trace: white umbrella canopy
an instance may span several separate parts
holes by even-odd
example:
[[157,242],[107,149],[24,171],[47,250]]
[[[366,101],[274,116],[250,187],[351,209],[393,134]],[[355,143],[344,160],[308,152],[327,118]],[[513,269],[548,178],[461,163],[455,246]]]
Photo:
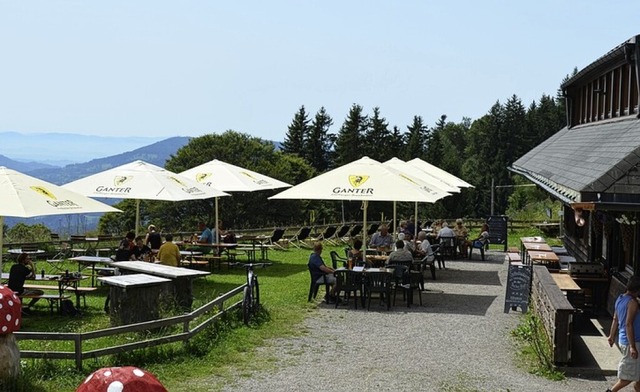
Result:
[[364,204],[364,233],[366,237],[366,215],[368,201],[398,201],[435,202],[441,197],[433,194],[429,185],[410,175],[404,174],[377,161],[367,157],[357,160],[325,173],[292,187],[269,198],[270,199],[303,199],[326,200],[362,200]]
[[290,187],[291,185],[265,175],[215,159],[182,172],[180,174],[208,186],[214,186],[218,189],[227,192],[251,192],[255,191],[276,189],[286,187]]
[[[184,171],[179,174],[186,177],[208,186],[215,186],[217,189],[228,192],[251,192],[263,190],[269,190],[292,186],[289,184],[262,174],[215,159]],[[216,197],[215,204],[215,216],[216,242],[219,242],[218,211],[218,200]]]
[[[0,170],[0,250],[2,249],[3,241],[3,225],[4,217],[29,217],[67,214],[77,214],[111,212],[121,212],[120,210],[67,189],[5,167],[1,165]],[[0,272],[2,269],[2,252],[0,251]]]
[[474,186],[468,183],[454,175],[423,160],[419,158],[415,158],[407,162],[408,163],[419,168],[428,174],[449,185],[454,187],[463,188],[469,187],[473,188]]
[[214,188],[203,186],[195,181],[152,164],[138,160],[133,162],[106,170],[63,185],[64,188],[69,189],[90,197],[128,199],[134,199],[138,201],[136,207],[136,234],[139,226],[139,200],[150,200],[179,201],[205,199],[230,195]]
[[[443,198],[450,195],[450,193],[456,193],[460,192],[459,188],[451,186],[439,180],[413,165],[411,165],[404,161],[395,157],[383,163],[383,164],[398,171],[415,177],[428,184],[431,194],[440,198]],[[393,231],[395,234],[396,228],[396,205],[394,200],[394,207],[393,216],[394,226]],[[415,202],[415,208],[414,215],[417,221],[418,215],[417,208],[418,202]],[[416,240],[418,227],[415,224],[414,241]]]

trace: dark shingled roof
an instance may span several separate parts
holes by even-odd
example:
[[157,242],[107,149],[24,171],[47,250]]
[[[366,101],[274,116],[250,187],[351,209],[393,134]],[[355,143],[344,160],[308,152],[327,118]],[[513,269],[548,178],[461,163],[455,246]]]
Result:
[[525,176],[562,200],[568,203],[577,202],[600,201],[614,203],[622,203],[637,202],[640,191],[640,172],[637,167],[640,163],[640,121],[634,115],[629,117],[568,128],[564,128],[512,164],[511,170]]

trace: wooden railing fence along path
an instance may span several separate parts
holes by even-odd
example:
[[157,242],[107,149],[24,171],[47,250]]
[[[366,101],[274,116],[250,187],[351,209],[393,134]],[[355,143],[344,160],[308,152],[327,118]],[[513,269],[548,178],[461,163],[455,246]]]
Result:
[[[70,341],[74,342],[74,351],[57,351],[21,350],[21,358],[75,360],[76,369],[82,370],[82,364],[84,360],[109,355],[181,341],[185,342],[199,333],[212,323],[216,323],[228,312],[241,306],[242,300],[237,301],[226,307],[224,305],[242,293],[247,284],[243,284],[193,311],[184,315],[134,324],[125,325],[94,331],[76,333],[56,332],[15,332],[14,334],[18,340]],[[83,351],[83,343],[89,340],[110,336],[114,337],[126,333],[154,330],[159,328],[175,326],[182,325],[181,331],[173,334],[87,351]],[[202,320],[198,320],[199,324],[192,327],[190,323],[210,310],[216,312]]]
[[533,281],[531,287],[532,310],[538,315],[544,327],[548,339],[552,346],[553,351],[551,360],[556,364],[567,364],[571,362],[573,317],[575,310],[566,297],[557,285],[545,266],[533,266]]

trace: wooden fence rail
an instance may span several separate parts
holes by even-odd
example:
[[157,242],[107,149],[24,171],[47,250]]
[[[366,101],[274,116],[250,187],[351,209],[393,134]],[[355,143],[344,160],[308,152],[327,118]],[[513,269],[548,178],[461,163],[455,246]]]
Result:
[[[178,341],[186,341],[199,333],[207,326],[218,321],[229,311],[242,305],[242,300],[237,301],[226,307],[225,304],[235,297],[242,294],[247,284],[244,284],[222,295],[189,313],[183,315],[162,319],[120,326],[94,331],[76,333],[52,332],[18,332],[14,333],[18,340],[74,341],[74,351],[55,351],[21,350],[21,358],[55,359],[75,360],[76,368],[82,371],[82,364],[85,359],[94,358],[145,348],[157,346]],[[83,351],[83,343],[88,340],[134,332],[153,330],[182,324],[181,332],[159,337],[146,339],[140,341],[87,351]],[[219,311],[204,320],[190,329],[191,322],[208,311],[214,310],[219,307]]]
[[553,349],[552,355],[552,359],[555,364],[568,364],[571,362],[572,342],[572,331],[573,317],[575,310],[558,287],[549,272],[545,266],[533,266],[533,280],[531,290],[531,296],[534,310],[541,320]]

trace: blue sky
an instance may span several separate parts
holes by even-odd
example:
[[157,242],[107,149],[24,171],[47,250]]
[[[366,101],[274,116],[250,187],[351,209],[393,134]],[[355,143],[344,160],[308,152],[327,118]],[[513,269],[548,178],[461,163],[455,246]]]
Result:
[[453,121],[483,116],[497,100],[504,102],[514,93],[527,105],[544,93],[554,95],[563,77],[576,67],[580,69],[639,32],[637,17],[640,13],[640,0],[618,0],[614,6],[591,0],[488,1],[369,1],[329,0],[216,1],[208,0],[156,1],[41,0],[19,1],[0,0],[0,131],[37,132],[67,132],[96,135],[195,136],[232,129],[268,139],[283,140],[290,120],[302,104],[313,114],[323,105],[334,120],[333,132],[337,132],[353,102],[362,105],[368,114],[377,105],[390,124],[405,128],[417,114],[431,125],[444,113]]

